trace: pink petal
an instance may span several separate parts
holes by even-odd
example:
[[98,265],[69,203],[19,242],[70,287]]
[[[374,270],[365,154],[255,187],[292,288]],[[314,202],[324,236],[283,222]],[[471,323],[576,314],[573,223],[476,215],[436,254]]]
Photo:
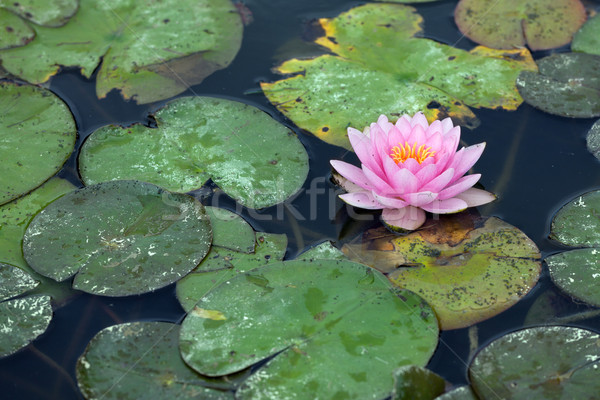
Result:
[[496,199],[495,195],[487,191],[475,188],[471,188],[455,196],[455,198],[459,198],[467,203],[468,207],[475,207],[484,204],[486,204]]
[[419,190],[432,180],[432,179],[436,177],[437,173],[436,171],[437,169],[436,165],[432,164],[424,165],[425,163],[421,164],[421,168],[415,175],[418,180],[421,187]]
[[480,157],[485,147],[485,143],[480,143],[460,150],[456,155],[450,166],[455,169],[455,179],[457,179],[464,175],[477,161]]
[[417,149],[420,145],[426,144],[426,140],[425,131],[421,125],[416,125],[418,126],[413,127],[411,134],[407,140],[411,147],[416,141],[417,145]]
[[401,134],[402,134],[402,138],[401,143],[404,143],[409,136],[412,130],[412,127],[410,123],[410,119],[407,115],[403,115],[396,123],[395,125],[398,129]]
[[379,193],[383,195],[388,195],[394,193],[394,189],[384,179],[377,174],[372,171],[366,166],[363,164],[362,168],[362,172],[363,172],[366,178],[371,184],[371,190],[375,189]]
[[361,132],[353,128],[348,128],[348,137],[351,144],[361,163],[366,165],[372,170],[378,173],[383,171],[379,165],[375,161],[375,152],[371,144],[371,140]]
[[460,199],[456,198],[451,198],[444,200],[435,200],[431,203],[427,205],[422,206],[421,208],[426,211],[433,213],[440,214],[455,213],[463,210],[468,207],[466,202]]
[[388,225],[394,228],[398,228],[408,230],[414,230],[420,227],[425,222],[426,216],[424,211],[415,207],[408,206],[400,209],[384,209],[382,213],[382,220]]
[[386,179],[395,190],[396,188],[392,180],[394,175],[401,169],[401,166],[397,165],[394,160],[390,157],[389,156],[383,160],[383,168],[385,175]]
[[439,193],[439,199],[442,200],[448,199],[454,197],[459,194],[472,187],[480,178],[482,174],[474,174],[465,176],[455,181],[453,185],[449,186],[440,192]]
[[422,112],[417,112],[413,117],[411,121],[411,125],[413,128],[418,125],[425,131],[429,126],[428,122],[426,118]]
[[355,166],[345,162],[337,160],[331,160],[330,162],[333,167],[338,173],[351,182],[367,190],[373,189],[373,185],[369,181],[369,180],[361,169]]
[[371,192],[356,192],[354,193],[348,193],[339,195],[340,199],[349,204],[356,207],[366,209],[381,209],[385,207],[377,202],[372,195]]
[[443,190],[446,186],[452,179],[454,176],[454,170],[451,168],[446,170],[437,176],[426,184],[421,187],[420,190],[425,191],[431,191],[435,193],[438,193]]
[[407,169],[399,169],[393,176],[390,182],[397,195],[401,197],[402,194],[409,193],[413,193],[418,191],[418,186],[419,182],[415,176]]
[[400,131],[396,126],[393,126],[388,133],[388,148],[390,149],[390,153],[391,153],[391,149],[395,146],[401,145],[405,142],[404,137]]
[[443,140],[442,145],[443,151],[450,153],[456,153],[457,148],[460,141],[460,126],[456,126],[448,131],[443,136]]
[[428,204],[437,199],[438,195],[437,193],[433,193],[429,191],[421,191],[423,192],[413,193],[403,195],[403,199],[407,201],[411,206],[418,207]]
[[410,171],[413,175],[417,173],[421,168],[421,164],[416,160],[412,158],[408,158],[403,164],[402,162],[402,167]]
[[431,150],[437,153],[441,151],[442,150],[442,146],[443,140],[442,135],[439,133],[434,133],[434,134],[430,136],[425,140],[427,140],[426,145],[427,147],[431,147]]
[[436,134],[441,134],[442,130],[442,125],[441,121],[437,120],[435,120],[429,126],[425,132],[428,139],[429,141],[429,138]]
[[387,134],[392,126],[394,126],[393,124],[389,122],[387,116],[383,115],[382,115],[378,118],[377,122],[377,126],[378,124],[382,130]]
[[452,122],[451,118],[448,117],[441,121],[442,125],[442,132],[445,133],[451,130],[454,126]]
[[389,197],[378,195],[377,193],[373,192],[372,194],[376,200],[387,208],[400,208],[405,207],[409,204],[408,203],[400,199]]

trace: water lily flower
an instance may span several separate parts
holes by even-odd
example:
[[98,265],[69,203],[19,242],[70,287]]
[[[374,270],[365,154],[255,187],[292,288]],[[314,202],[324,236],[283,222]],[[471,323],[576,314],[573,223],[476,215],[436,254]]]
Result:
[[434,121],[430,126],[423,113],[419,112],[412,117],[404,115],[393,125],[385,115],[381,115],[377,122],[373,123],[362,132],[350,127],[348,131],[349,141],[362,164],[360,168],[340,160],[331,160],[331,165],[345,179],[340,183],[348,193],[339,196],[342,200],[353,206],[365,209],[382,209],[382,219],[388,226],[408,230],[418,229],[426,220],[425,211],[438,214],[454,213],[493,201],[496,197],[489,192],[471,187],[480,179],[480,174],[464,175],[480,157],[486,144],[481,143],[457,150],[460,139],[460,126],[454,126],[450,118]]

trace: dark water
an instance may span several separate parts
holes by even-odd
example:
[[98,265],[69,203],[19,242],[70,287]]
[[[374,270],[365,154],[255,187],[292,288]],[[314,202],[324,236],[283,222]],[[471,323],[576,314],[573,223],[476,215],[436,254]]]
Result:
[[[260,92],[259,82],[280,79],[269,70],[276,64],[294,56],[308,56],[322,53],[319,47],[301,40],[311,34],[310,21],[319,17],[332,17],[360,3],[339,0],[323,2],[315,0],[305,1],[249,0],[245,2],[253,13],[254,22],[246,28],[241,51],[228,69],[218,72],[183,94],[226,97],[259,107],[296,131],[309,152],[311,170],[304,189],[284,207],[275,207],[256,213],[238,209],[256,230],[288,234],[290,243],[287,256],[292,257],[305,248],[326,239],[339,243],[352,238],[370,224],[353,222],[348,216],[342,202],[335,197],[339,190],[329,182],[329,159],[356,160],[346,150],[326,144],[296,128],[272,106]],[[463,130],[463,141],[467,144],[487,142],[486,150],[475,168],[482,175],[481,184],[500,197],[497,201],[479,209],[482,214],[497,216],[518,227],[537,243],[544,256],[562,249],[547,239],[551,218],[560,207],[574,196],[600,187],[600,164],[585,148],[585,134],[595,120],[554,117],[523,104],[516,112],[474,110],[482,124],[473,131]],[[80,294],[55,312],[48,331],[30,346],[14,355],[0,360],[0,399],[81,399],[74,376],[75,362],[90,339],[104,327],[127,321],[154,320],[179,322],[184,314],[176,299],[172,285],[154,293],[124,298],[109,298]],[[77,121],[79,132],[78,145],[96,128],[108,123],[148,123],[147,113],[162,103],[140,106],[124,102],[115,91],[99,102],[95,97],[94,82],[81,77],[77,71],[65,71],[52,80],[51,89],[68,103]],[[442,333],[439,348],[428,366],[454,384],[467,383],[466,372],[469,359],[469,341],[466,329]],[[466,49],[475,45],[460,35],[451,18],[456,1],[440,1],[435,3],[416,6],[425,21],[425,36]],[[539,284],[524,300],[498,316],[478,325],[479,341],[483,343],[522,326],[524,316],[536,297],[551,285],[545,268]],[[79,184],[74,154],[59,174]],[[579,321],[574,325],[600,331],[600,318]],[[235,202],[220,195],[219,206],[236,210]],[[215,199],[207,197],[204,202],[209,204]]]

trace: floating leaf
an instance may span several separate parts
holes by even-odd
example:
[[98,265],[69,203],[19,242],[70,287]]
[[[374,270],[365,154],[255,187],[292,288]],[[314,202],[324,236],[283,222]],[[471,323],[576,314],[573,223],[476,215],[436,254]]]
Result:
[[305,251],[296,257],[296,259],[301,260],[313,261],[314,260],[322,260],[326,259],[333,260],[347,260],[346,256],[338,249],[334,247],[330,241],[325,241]]
[[415,34],[420,33],[419,25],[422,20],[414,8],[396,4],[368,4],[351,9],[333,19],[319,19],[325,34],[315,41],[338,55],[325,55],[306,60],[291,59],[276,68],[277,72],[294,76],[272,83],[261,83],[262,90],[273,104],[300,127],[310,131],[329,143],[350,148],[346,133],[347,126],[361,129],[383,113],[392,118],[422,110],[429,119],[451,116],[455,122],[468,127],[476,127],[479,121],[467,106],[478,107],[516,109],[522,101],[514,83],[521,70],[535,70],[535,65],[528,50],[501,51],[478,48],[468,52],[429,40],[411,38]]
[[585,249],[579,249],[549,256],[545,260],[548,265],[552,280],[562,290],[571,296],[596,306],[600,306],[600,267],[599,263],[600,257],[600,221],[597,216],[600,209],[600,191],[593,191],[578,197],[563,206],[553,218],[550,237],[568,246],[577,247],[592,247]]
[[479,398],[475,396],[470,386],[461,386],[446,393],[436,398],[436,400],[479,400]]
[[[437,322],[431,309],[417,296],[407,291],[396,291],[381,274],[365,266],[346,261],[322,260],[313,262],[295,261],[267,265],[239,275],[209,292],[186,317],[181,327],[180,348],[184,360],[200,373],[208,375],[223,375],[245,368],[268,357],[275,356],[245,381],[235,395],[241,399],[274,398],[280,399],[311,398],[381,399],[388,394],[392,386],[392,371],[401,366],[410,364],[425,365],[436,347],[438,333]],[[223,318],[206,318],[206,310],[219,314]]]
[[28,24],[19,17],[11,12],[4,9],[0,8],[0,33],[0,49],[22,46],[26,44],[34,38],[35,32],[30,28]]
[[394,371],[394,386],[391,398],[393,400],[432,400],[444,393],[445,385],[445,380],[440,376],[427,369],[417,366],[412,365],[406,366]]
[[497,2],[490,0],[459,0],[454,15],[456,24],[462,33],[472,40],[485,46],[504,49],[518,48],[527,45],[533,50],[541,50],[559,47],[570,42],[573,35],[586,20],[586,11],[580,0],[505,0]]
[[151,184],[134,181],[116,181],[89,186],[72,192],[51,203],[32,220],[25,234],[23,248],[25,258],[32,268],[41,274],[58,281],[64,280],[77,273],[72,287],[91,293],[112,296],[122,296],[147,292],[172,283],[184,276],[200,262],[210,247],[211,231],[209,222],[200,203],[190,196],[172,193]]
[[12,297],[19,295],[36,287],[38,283],[30,275],[16,267],[11,265],[0,263],[0,302],[0,338],[0,358],[9,355],[26,346],[44,332],[48,326],[52,317],[52,309],[49,296],[34,295],[8,300]]
[[249,224],[242,218],[238,215],[230,211],[224,209],[213,207],[205,207],[205,211],[210,218],[213,234],[212,246],[217,246],[243,253],[250,253],[254,252],[255,246],[255,235],[253,230]]
[[420,295],[434,308],[442,329],[446,330],[466,327],[489,318],[511,307],[530,291],[537,282],[541,269],[540,254],[535,244],[520,230],[496,218],[478,218],[465,213],[441,216],[438,220],[430,220],[419,230],[404,236],[398,236],[381,228],[367,231],[361,243],[345,245],[342,249],[350,259],[373,267],[387,274],[392,282],[402,288],[408,289]]
[[589,19],[574,36],[571,46],[572,51],[582,52],[592,54],[600,55],[600,14],[597,15]]
[[548,113],[569,117],[586,118],[600,116],[600,60],[600,56],[582,53],[565,53],[551,55],[538,61],[539,73],[528,71],[522,71],[517,80],[517,86],[521,95],[527,103]]
[[479,398],[486,399],[498,398],[507,399],[593,399],[600,390],[600,353],[599,349],[600,335],[584,329],[560,326],[530,328],[508,334],[496,340],[479,352],[475,357],[469,369],[470,378],[474,389]]
[[[48,27],[56,27],[64,25],[77,11],[78,7],[78,0],[21,0],[17,1],[1,0],[0,5],[1,9],[8,10],[13,13],[38,25],[42,25]],[[6,26],[1,26],[7,31]]]
[[76,371],[79,388],[87,399],[105,399],[134,400],[147,398],[158,399],[190,399],[195,398],[211,400],[233,399],[233,393],[215,390],[207,386],[217,384],[209,379],[198,375],[182,361],[178,349],[179,325],[162,322],[132,322],[113,326],[103,329],[91,340],[82,356],[78,360]]
[[19,197],[40,185],[59,170],[73,151],[76,137],[76,126],[68,107],[57,97],[48,90],[28,85],[19,85],[7,82],[0,82],[0,145],[0,156],[3,166],[0,176],[0,205]]
[[299,140],[289,129],[275,121],[259,109],[237,102],[222,99],[196,96],[181,98],[170,102],[154,114],[158,125],[155,129],[137,125],[126,128],[111,126],[101,128],[91,135],[84,144],[79,157],[79,167],[82,178],[86,184],[118,179],[136,179],[153,183],[173,191],[184,192],[198,189],[210,178],[223,190],[244,205],[256,208],[271,206],[283,201],[300,189],[308,173],[308,155]]
[[[225,210],[207,207],[208,213],[211,217],[211,221],[215,221],[214,214],[219,213],[225,221],[230,218],[236,224],[217,222],[212,225],[215,239],[227,237],[231,239],[225,243],[219,240],[214,240],[213,245],[204,260],[189,274],[177,282],[176,290],[178,299],[185,310],[190,311],[201,298],[220,284],[229,280],[241,273],[268,263],[283,260],[287,247],[287,238],[285,234],[258,233],[255,242],[255,234],[251,227],[240,217],[235,214]],[[245,232],[249,228],[251,232],[251,248],[248,248],[248,239],[243,235],[236,236],[236,232]]]
[[205,0],[149,1],[113,0],[109,2],[100,2],[93,0],[82,0],[78,12],[67,24],[59,28],[33,27],[36,33],[35,39],[25,46],[0,51],[1,64],[7,71],[32,83],[44,83],[63,66],[81,68],[82,74],[89,78],[99,65],[96,92],[101,99],[112,89],[119,89],[125,98],[134,98],[140,103],[148,103],[173,96],[200,82],[215,71],[227,67],[239,50],[242,34],[242,24],[239,16],[230,0]]
[[587,148],[596,158],[600,160],[600,119],[594,123],[594,124],[590,129],[587,134],[586,138]]

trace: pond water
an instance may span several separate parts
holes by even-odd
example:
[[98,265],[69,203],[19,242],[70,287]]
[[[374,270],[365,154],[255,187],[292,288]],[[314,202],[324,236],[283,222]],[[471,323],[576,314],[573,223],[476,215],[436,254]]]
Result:
[[[275,206],[256,213],[236,206],[233,200],[219,196],[218,206],[239,211],[256,230],[287,234],[289,241],[287,257],[292,257],[309,246],[329,239],[339,246],[378,222],[354,223],[337,197],[340,192],[330,181],[330,159],[340,159],[356,163],[356,157],[344,149],[327,144],[296,127],[272,106],[259,89],[259,81],[273,82],[281,77],[271,72],[272,67],[291,57],[317,55],[323,52],[318,46],[301,40],[312,35],[310,24],[315,18],[332,17],[362,2],[337,0],[292,2],[286,1],[247,0],[246,5],[253,13],[253,22],[245,27],[242,48],[232,64],[181,95],[215,96],[242,101],[260,108],[296,132],[310,155],[310,173],[303,189],[284,208]],[[560,207],[575,196],[600,187],[600,163],[586,149],[585,136],[595,119],[572,119],[553,116],[523,103],[515,112],[481,109],[474,110],[482,124],[473,131],[463,129],[462,139],[467,145],[486,141],[487,147],[474,169],[482,175],[481,184],[499,197],[497,201],[478,208],[482,215],[499,217],[520,229],[536,243],[544,257],[564,248],[548,239],[551,218]],[[54,317],[47,331],[31,345],[14,355],[0,360],[0,391],[5,399],[81,399],[75,379],[75,362],[91,338],[104,327],[127,321],[159,321],[180,322],[185,314],[174,296],[175,286],[171,285],[153,293],[123,298],[109,298],[78,293],[54,312]],[[66,70],[51,80],[51,89],[67,103],[75,116],[78,128],[77,150],[88,135],[100,126],[111,123],[149,122],[146,113],[163,103],[140,106],[124,100],[114,91],[106,99],[96,100],[93,78],[89,81],[74,70]],[[428,367],[454,384],[466,383],[470,350],[469,329],[442,332],[439,346]],[[479,346],[522,326],[524,317],[536,297],[553,287],[545,266],[538,285],[518,304],[497,316],[477,325]],[[451,18],[456,1],[439,1],[415,6],[424,19],[425,36],[464,49],[471,49],[475,44],[461,35]],[[59,174],[81,187],[76,166],[77,149]],[[600,317],[573,321],[572,325],[600,331]],[[573,312],[589,310],[586,306],[572,302]],[[212,196],[202,198],[205,204],[214,204]],[[538,52],[533,54],[536,59],[551,53]],[[569,51],[567,46],[554,52]]]

